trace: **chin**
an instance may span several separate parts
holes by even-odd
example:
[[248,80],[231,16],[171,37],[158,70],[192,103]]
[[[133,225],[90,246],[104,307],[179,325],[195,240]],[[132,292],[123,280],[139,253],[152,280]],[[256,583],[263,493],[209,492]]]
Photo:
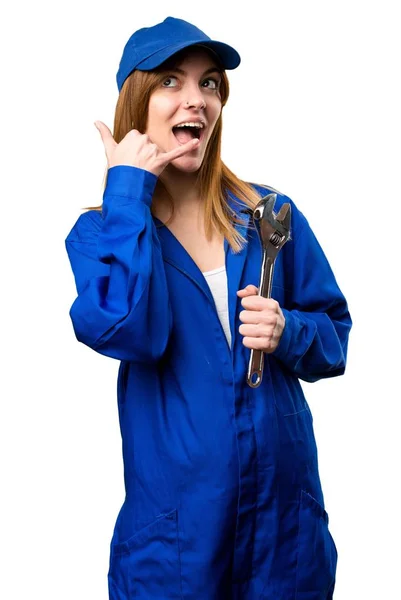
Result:
[[197,172],[200,168],[202,164],[203,159],[197,158],[180,157],[172,162],[170,166],[181,172],[189,173],[193,173]]

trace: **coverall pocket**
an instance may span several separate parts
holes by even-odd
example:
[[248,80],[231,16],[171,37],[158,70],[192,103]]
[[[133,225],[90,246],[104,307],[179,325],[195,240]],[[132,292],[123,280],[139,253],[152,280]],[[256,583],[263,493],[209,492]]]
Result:
[[299,515],[298,552],[297,573],[296,600],[330,600],[333,594],[337,560],[337,552],[335,544],[328,528],[328,514],[320,504],[309,494],[302,490],[301,497]]
[[160,600],[162,598],[181,599],[181,582],[177,512],[176,510],[160,516],[156,520],[137,532],[125,542],[111,545],[111,555],[109,575],[109,588],[110,600],[130,600],[136,598]]
[[297,378],[289,374],[284,374],[278,366],[273,361],[273,359],[265,356],[265,366],[270,383],[269,393],[272,397],[278,414],[284,417],[290,417],[295,416],[301,413],[307,414],[311,417],[311,414],[300,384]]

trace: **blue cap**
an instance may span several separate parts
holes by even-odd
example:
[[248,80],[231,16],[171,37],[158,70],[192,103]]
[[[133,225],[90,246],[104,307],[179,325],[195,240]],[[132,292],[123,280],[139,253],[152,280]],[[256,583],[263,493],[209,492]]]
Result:
[[240,63],[240,57],[237,51],[227,44],[213,40],[195,26],[181,19],[167,17],[164,21],[151,27],[139,29],[131,36],[125,46],[116,77],[119,92],[125,80],[134,69],[145,71],[155,69],[175,53],[183,49],[196,44],[201,44],[211,49],[218,57],[224,69],[235,69]]

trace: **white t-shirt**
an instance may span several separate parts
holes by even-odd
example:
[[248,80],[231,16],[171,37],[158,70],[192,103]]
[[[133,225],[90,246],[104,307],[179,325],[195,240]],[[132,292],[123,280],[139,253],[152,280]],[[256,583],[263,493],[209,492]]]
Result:
[[214,299],[218,315],[227,339],[229,347],[231,348],[231,333],[229,323],[228,298],[227,275],[225,266],[209,271],[203,273],[208,284]]

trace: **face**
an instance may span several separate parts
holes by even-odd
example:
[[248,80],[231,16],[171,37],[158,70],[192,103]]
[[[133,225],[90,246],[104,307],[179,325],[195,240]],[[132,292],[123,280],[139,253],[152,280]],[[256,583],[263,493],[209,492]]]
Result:
[[[168,73],[159,86],[152,94],[149,101],[147,126],[146,131],[152,142],[165,152],[169,151],[195,137],[199,137],[200,143],[196,149],[173,161],[171,165],[175,168],[188,173],[196,172],[200,168],[210,138],[221,111],[221,103],[219,89],[221,78],[220,71],[209,53],[200,49],[192,49]],[[176,127],[183,124],[192,124],[192,126]]]

